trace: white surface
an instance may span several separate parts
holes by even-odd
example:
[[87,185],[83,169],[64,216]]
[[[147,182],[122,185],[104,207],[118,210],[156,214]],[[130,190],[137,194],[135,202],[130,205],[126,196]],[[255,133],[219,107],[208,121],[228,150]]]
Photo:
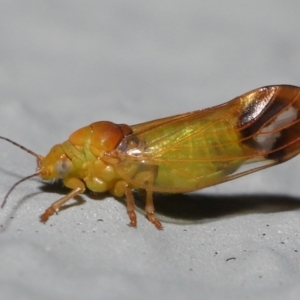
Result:
[[[110,120],[115,122],[132,124],[222,103],[250,90],[264,85],[283,83],[300,85],[300,1],[255,1],[244,1],[0,1],[0,134],[16,141],[43,155],[47,153],[51,146],[68,138],[71,132],[96,120]],[[209,212],[200,213],[196,224],[164,223],[164,231],[159,232],[138,213],[138,229],[129,228],[125,207],[113,198],[84,195],[84,204],[67,209],[52,217],[46,225],[39,224],[38,217],[49,204],[60,197],[60,190],[50,185],[45,192],[38,180],[30,180],[17,187],[12,193],[6,206],[0,213],[0,222],[3,226],[0,235],[0,299],[295,299],[299,299],[300,262],[299,187],[300,160],[297,158],[280,166],[212,188],[183,199],[203,203],[202,195],[212,194],[218,198],[204,199],[219,216],[212,218]],[[4,196],[13,183],[23,176],[35,172],[35,161],[31,156],[1,140],[1,173],[0,199]],[[224,199],[224,205],[217,200]]]

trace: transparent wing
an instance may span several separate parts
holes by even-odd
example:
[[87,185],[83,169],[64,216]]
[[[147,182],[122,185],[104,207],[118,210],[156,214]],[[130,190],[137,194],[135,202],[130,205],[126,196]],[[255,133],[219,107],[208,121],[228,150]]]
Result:
[[118,146],[114,153],[118,160],[115,167],[119,175],[134,186],[162,192],[182,192],[195,190],[233,179],[284,161],[298,154],[300,146],[299,135],[300,131],[299,118],[300,99],[298,87],[281,85],[265,87],[252,91],[220,106],[157,120],[132,126],[133,134],[124,138]]

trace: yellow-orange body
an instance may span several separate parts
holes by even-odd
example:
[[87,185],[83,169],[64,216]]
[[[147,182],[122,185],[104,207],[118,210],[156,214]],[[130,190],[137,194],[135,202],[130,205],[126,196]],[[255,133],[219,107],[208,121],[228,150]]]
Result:
[[115,124],[107,121],[97,122],[76,131],[64,142],[53,147],[46,157],[38,156],[38,174],[45,180],[62,178],[65,185],[73,191],[51,205],[41,217],[43,223],[68,200],[81,193],[87,188],[95,192],[108,192],[117,197],[125,196],[127,200],[127,208],[131,226],[136,226],[132,189],[144,189],[146,193],[146,216],[158,229],[162,228],[161,223],[155,218],[152,192],[179,193],[196,190],[230,180],[255,171],[286,161],[300,152],[300,87],[280,85],[259,88],[234,99],[222,105],[207,109],[156,120],[132,126]]
[[120,179],[113,166],[105,162],[104,155],[115,149],[119,141],[124,137],[124,133],[119,125],[104,121],[91,124],[78,130],[71,135],[68,140],[60,144],[54,146],[46,157],[41,160],[40,164],[41,176],[44,180],[64,178],[66,186],[69,179],[77,178],[83,181],[88,189],[95,192],[104,192],[112,189]]

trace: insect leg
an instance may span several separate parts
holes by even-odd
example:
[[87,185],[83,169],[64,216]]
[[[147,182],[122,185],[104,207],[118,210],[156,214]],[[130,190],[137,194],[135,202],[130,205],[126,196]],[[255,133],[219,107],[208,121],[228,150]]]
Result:
[[51,216],[56,212],[58,212],[63,205],[71,199],[85,191],[85,186],[83,182],[75,178],[70,178],[72,179],[65,179],[64,182],[65,185],[73,190],[63,197],[51,204],[51,206],[45,210],[45,211],[40,217],[41,222],[46,223],[50,216]]
[[131,188],[127,185],[125,187],[125,194],[127,202],[127,213],[129,217],[130,221],[130,222],[128,225],[131,227],[136,227],[137,225],[137,220],[135,210],[135,204],[134,199]]
[[[145,213],[147,218],[150,222],[154,224],[157,229],[161,230],[164,228],[163,227],[160,221],[156,218],[155,214],[155,210],[153,200],[153,191],[149,188],[148,190],[146,187],[146,196]],[[155,166],[151,166],[151,168],[143,174],[145,184],[149,185],[149,187],[153,187],[154,180],[157,174],[157,167]]]
[[[132,227],[137,227],[137,219],[135,211],[135,204],[134,197],[132,191],[132,187],[126,181],[120,180],[114,186],[110,191],[114,196],[119,197],[125,195],[127,203],[127,213],[129,217],[130,221],[129,226]],[[150,222],[154,224],[157,229],[163,229],[162,224],[156,218],[154,212],[155,211],[153,201],[153,194],[152,190],[146,190],[146,196],[145,213],[147,218]],[[152,185],[153,183],[155,173],[151,170],[143,173],[143,178],[147,184]]]
[[146,199],[145,210],[146,216],[149,221],[154,224],[157,229],[162,230],[163,228],[162,224],[161,223],[156,217],[154,211],[155,213],[155,210],[153,200],[153,192],[148,190],[146,192]]
[[[163,227],[161,223],[156,217],[154,213],[155,209],[154,210],[153,197],[153,192],[151,191],[146,191],[146,199],[145,210],[146,216],[149,221],[154,224],[156,228],[160,230],[164,228]],[[137,220],[135,210],[135,204],[134,199],[131,188],[127,185],[126,185],[124,190],[127,202],[127,213],[129,217],[130,221],[129,226],[132,227],[136,227],[137,223]]]
[[125,181],[121,180],[115,183],[115,184],[109,191],[113,196],[118,197],[123,197],[125,194],[127,206],[127,213],[129,217],[130,221],[129,226],[132,227],[136,227],[137,225],[137,220],[135,210],[135,204],[134,199],[130,185]]

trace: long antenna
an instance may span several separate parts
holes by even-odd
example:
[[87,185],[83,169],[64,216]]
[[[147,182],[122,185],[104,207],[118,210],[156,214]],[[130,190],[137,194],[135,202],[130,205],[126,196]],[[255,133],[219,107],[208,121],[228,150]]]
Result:
[[[43,158],[42,156],[25,147],[18,143],[17,143],[10,139],[2,136],[0,136],[0,139],[2,139],[16,146],[30,154],[36,157],[38,161],[38,165],[40,165],[40,163]],[[38,172],[31,175],[25,177],[15,183],[9,190],[6,194],[3,201],[1,205],[1,207],[2,209],[5,205],[10,194],[16,186],[20,184],[22,182],[36,176],[40,175],[40,173]]]
[[15,183],[9,190],[6,194],[3,201],[1,205],[1,210],[4,207],[10,194],[16,186],[20,184],[22,182],[31,178],[39,175],[39,172],[35,173],[31,175],[25,177]]
[[27,148],[18,143],[17,143],[10,139],[2,136],[0,136],[0,140],[1,139],[5,140],[20,148],[21,149],[34,156],[39,160],[43,157],[42,156],[37,154],[31,150],[30,150]]

